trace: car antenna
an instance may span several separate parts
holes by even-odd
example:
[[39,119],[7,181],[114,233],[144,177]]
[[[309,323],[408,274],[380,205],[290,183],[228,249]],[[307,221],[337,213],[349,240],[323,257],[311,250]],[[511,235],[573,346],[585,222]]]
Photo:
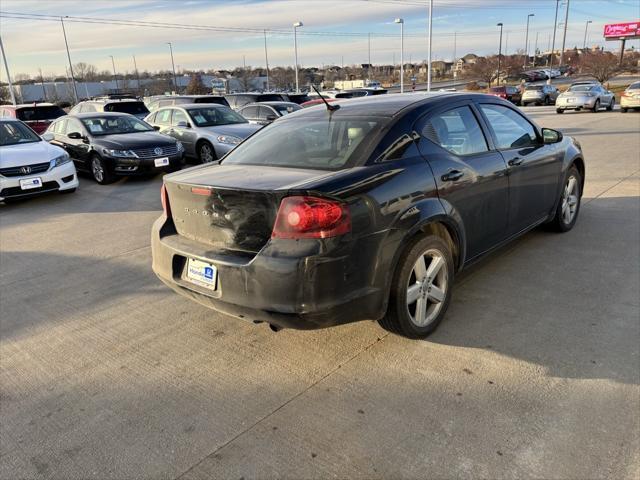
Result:
[[315,86],[315,85],[312,84],[311,86],[314,90],[319,96],[322,100],[326,106],[327,110],[330,112],[332,112],[339,109],[341,107],[338,104],[334,105],[329,104],[326,100],[320,93]]

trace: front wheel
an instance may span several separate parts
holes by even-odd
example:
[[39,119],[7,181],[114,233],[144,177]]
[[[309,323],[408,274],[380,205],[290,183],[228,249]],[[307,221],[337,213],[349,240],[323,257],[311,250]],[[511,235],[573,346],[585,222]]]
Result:
[[626,108],[621,108],[621,113],[627,113],[628,109]]
[[105,185],[114,182],[114,177],[107,167],[103,159],[99,155],[95,155],[91,158],[90,165],[90,170],[92,175],[94,179],[98,184]]
[[600,107],[600,102],[598,98],[595,103],[593,109],[592,107],[592,112],[594,113],[598,112],[598,111]]
[[580,208],[582,192],[581,193],[582,183],[582,179],[580,173],[573,164],[568,170],[561,196],[554,218],[552,222],[556,230],[560,232],[566,232],[572,229],[576,222]]
[[453,260],[449,246],[441,237],[430,235],[418,239],[411,244],[401,257],[392,281],[388,309],[384,318],[380,320],[381,326],[390,331],[411,338],[424,338],[435,330],[444,316],[450,302],[454,276]]
[[214,148],[209,142],[204,141],[199,144],[197,149],[198,157],[201,163],[209,163],[214,161],[217,159]]
[[609,105],[607,106],[606,110],[608,111],[612,111],[615,105],[615,99],[612,99]]
[[564,112],[564,110],[559,108],[557,110],[556,108],[556,113],[559,114],[565,113]]

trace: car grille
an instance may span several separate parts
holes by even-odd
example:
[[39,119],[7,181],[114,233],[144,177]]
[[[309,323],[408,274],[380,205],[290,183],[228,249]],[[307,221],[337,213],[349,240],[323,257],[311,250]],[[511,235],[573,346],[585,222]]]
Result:
[[[177,154],[178,150],[177,145],[166,145],[162,146],[133,150],[136,155],[140,158],[154,158],[166,156],[172,156]],[[158,148],[159,152],[154,151]]]
[[8,198],[13,197],[19,197],[54,191],[58,190],[61,186],[55,181],[51,181],[47,182],[44,182],[42,186],[40,187],[27,190],[23,190],[18,186],[14,187],[10,187],[0,190],[0,197]]
[[[7,177],[12,177],[29,175],[41,173],[46,172],[50,166],[50,161],[45,163],[41,163],[24,166],[9,167],[0,169],[0,175]],[[28,171],[24,170],[28,168]]]

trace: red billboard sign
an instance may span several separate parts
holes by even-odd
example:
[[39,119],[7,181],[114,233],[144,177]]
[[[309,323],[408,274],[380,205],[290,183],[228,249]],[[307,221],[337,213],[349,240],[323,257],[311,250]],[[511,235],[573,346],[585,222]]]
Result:
[[640,38],[640,21],[636,21],[638,22],[633,22],[610,24],[605,25],[604,30],[604,38],[608,40],[615,40],[625,38],[625,39],[634,38]]

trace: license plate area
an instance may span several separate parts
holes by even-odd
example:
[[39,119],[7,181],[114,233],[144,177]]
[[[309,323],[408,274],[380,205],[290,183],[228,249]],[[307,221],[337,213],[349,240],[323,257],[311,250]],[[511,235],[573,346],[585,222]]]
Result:
[[36,178],[22,179],[19,181],[21,190],[28,190],[42,187],[42,181],[40,177],[34,177]]
[[217,268],[212,264],[188,257],[184,276],[183,278],[188,281],[199,286],[212,290],[217,290]]
[[170,165],[169,164],[169,159],[168,157],[164,157],[162,158],[158,158],[154,160],[154,165],[157,167],[161,167]]

